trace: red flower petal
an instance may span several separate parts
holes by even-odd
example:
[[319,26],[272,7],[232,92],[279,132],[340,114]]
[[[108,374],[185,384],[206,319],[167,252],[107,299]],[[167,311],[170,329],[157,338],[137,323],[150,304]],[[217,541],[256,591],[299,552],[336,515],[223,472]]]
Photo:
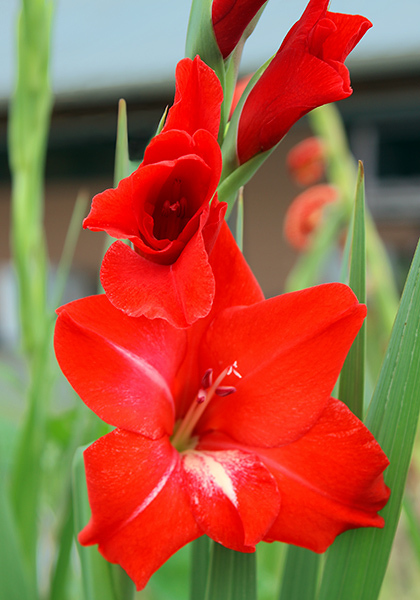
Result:
[[211,538],[227,547],[238,551],[247,552],[253,551],[256,545],[264,536],[278,514],[280,503],[280,498],[275,480],[266,468],[256,456],[236,450],[210,452],[194,450],[183,453],[182,461],[188,493],[191,498],[193,514],[201,529]]
[[383,519],[376,513],[385,506],[389,496],[389,490],[384,482],[382,473],[389,463],[377,442],[360,420],[340,401],[330,398],[315,425],[296,441],[277,448],[257,448],[239,444],[222,433],[214,433],[204,436],[199,445],[211,453],[223,449],[238,449],[258,456],[276,479],[281,499],[281,504],[278,516],[265,537],[265,541],[279,541],[305,547],[317,552],[324,552],[337,536],[346,530],[358,527],[383,527]]
[[223,221],[220,232],[210,256],[210,262],[216,282],[216,291],[211,312],[208,316],[195,322],[192,327],[186,330],[188,342],[186,358],[178,374],[176,382],[176,390],[177,415],[183,415],[197,392],[202,377],[206,369],[202,370],[198,365],[199,349],[204,333],[215,316],[228,307],[253,304],[264,299],[262,291],[254,275],[246,262],[233,237],[227,224]]
[[111,425],[142,433],[148,437],[155,438],[172,432],[174,417],[174,402],[172,394],[172,384],[177,370],[184,356],[186,336],[182,330],[175,329],[163,320],[132,319],[113,307],[105,296],[94,296],[73,302],[60,308],[55,331],[55,352],[61,369],[73,387],[87,405],[102,419]]
[[327,12],[328,0],[311,0],[301,18],[288,33],[279,50],[246,99],[239,121],[237,151],[240,165],[258,153],[268,150],[277,144],[296,121],[312,109],[323,104],[343,99],[352,93],[348,71],[343,62],[347,55],[351,51],[372,24],[364,17]]
[[232,374],[223,381],[223,385],[233,385],[237,391],[225,398],[213,398],[197,427],[199,434],[216,429],[243,443],[268,447],[291,442],[299,438],[317,421],[327,402],[348,351],[366,315],[366,307],[358,303],[356,298],[348,287],[340,284],[326,284],[309,289],[284,295],[249,306],[227,309],[213,320],[200,347],[200,362],[202,372],[211,367],[216,375],[236,361],[242,380]]
[[167,131],[171,129],[182,129],[192,135],[199,129],[206,129],[217,139],[220,122],[220,109],[223,98],[223,91],[220,83],[214,71],[203,62],[197,55],[194,60],[186,58],[179,62],[176,69],[176,88],[174,104],[169,111],[163,131]]
[[160,318],[165,319],[176,327],[187,327],[198,319],[207,315],[211,309],[215,287],[213,274],[208,259],[202,234],[198,231],[185,247],[177,261],[171,265],[162,265],[154,263],[140,256],[121,242],[115,242],[108,250],[103,260],[101,271],[101,282],[110,301],[119,309],[131,316],[143,315],[151,319]]
[[213,0],[212,9],[212,19],[214,31],[217,43],[223,58],[227,58],[237,45],[245,30],[258,11],[267,0]]
[[79,540],[82,545],[99,544],[100,553],[109,561],[120,564],[134,581],[138,590],[143,588],[152,574],[177,550],[202,534],[191,513],[188,497],[184,489],[178,453],[171,446],[167,436],[153,442],[137,434],[116,430],[91,445],[84,453],[90,506],[92,510],[92,519],[79,535]]
[[132,199],[133,197],[133,178],[129,177],[122,179],[116,189],[108,189],[94,196],[89,214],[83,221],[83,227],[95,231],[105,231],[113,237],[120,238],[138,237],[138,228],[136,216]]
[[279,516],[266,536],[267,541],[280,541],[306,547],[317,552],[323,552],[334,540],[336,536],[346,530],[359,527],[383,527],[383,519],[376,513],[385,506],[389,496],[389,490],[384,483],[382,473],[389,463],[386,457],[371,434],[344,404],[331,398],[316,425],[296,442],[276,449],[258,450],[258,454],[277,480],[282,499],[282,504]]

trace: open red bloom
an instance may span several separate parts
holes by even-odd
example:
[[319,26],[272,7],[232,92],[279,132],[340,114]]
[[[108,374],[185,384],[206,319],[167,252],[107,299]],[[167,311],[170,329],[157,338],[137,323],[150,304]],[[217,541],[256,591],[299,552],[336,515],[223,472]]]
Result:
[[330,0],[311,0],[300,20],[290,30],[277,53],[250,93],[245,103],[241,114],[238,128],[237,151],[239,163],[242,164],[258,153],[268,150],[277,144],[297,120],[314,108],[349,96],[352,92],[348,71],[343,62],[371,25],[369,20],[361,16],[336,13],[326,11]]
[[237,45],[249,24],[262,6],[267,0],[213,0],[212,7],[212,22],[217,44],[224,59],[228,57]]
[[346,285],[328,284],[266,300],[224,223],[210,257],[218,288],[211,314],[187,329],[177,329],[162,319],[132,318],[115,309],[104,296],[85,298],[60,308],[55,333],[55,350],[61,369],[90,409],[116,429],[90,446],[84,454],[92,518],[78,537],[83,545],[97,544],[105,559],[120,564],[141,589],[153,572],[179,548],[203,534],[232,549],[251,553],[259,541],[283,541],[323,552],[343,530],[364,526],[383,527],[383,520],[377,513],[385,504],[389,495],[381,474],[389,462],[370,433],[345,405],[329,396],[349,348],[367,313]]
[[110,303],[132,316],[145,315],[150,318],[162,317],[178,327],[185,327],[209,313],[214,295],[214,279],[208,259],[224,216],[225,204],[218,202],[215,194],[222,167],[220,147],[217,142],[222,94],[220,83],[214,72],[197,57],[194,61],[183,59],[177,66],[175,101],[162,132],[152,140],[146,149],[143,162],[134,173],[120,182],[117,188],[104,191],[93,198],[91,210],[83,225],[93,231],[104,230],[113,237],[127,239],[133,244],[133,249],[119,240],[112,244],[104,258],[101,270],[101,281]]

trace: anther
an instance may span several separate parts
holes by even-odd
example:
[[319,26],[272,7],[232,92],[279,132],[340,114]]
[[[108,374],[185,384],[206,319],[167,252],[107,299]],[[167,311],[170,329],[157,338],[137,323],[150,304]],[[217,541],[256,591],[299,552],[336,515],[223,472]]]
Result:
[[224,397],[236,392],[236,388],[233,386],[218,386],[215,390],[215,394],[220,397]]
[[203,389],[205,390],[211,387],[213,383],[213,369],[209,368],[204,374],[202,378],[201,384]]
[[206,390],[200,389],[198,392],[196,399],[197,404],[202,404],[206,399],[207,395],[205,391]]

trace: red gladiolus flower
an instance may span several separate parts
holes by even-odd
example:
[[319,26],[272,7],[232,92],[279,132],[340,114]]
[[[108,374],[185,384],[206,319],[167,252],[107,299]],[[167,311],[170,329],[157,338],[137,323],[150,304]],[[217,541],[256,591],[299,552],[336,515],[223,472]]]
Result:
[[329,396],[347,352],[367,313],[347,286],[332,283],[266,300],[224,223],[210,258],[217,285],[212,313],[187,329],[178,329],[162,319],[132,318],[113,307],[105,296],[88,297],[60,308],[55,333],[55,351],[63,372],[84,401],[99,417],[117,428],[91,445],[84,454],[92,518],[78,537],[83,545],[97,544],[105,559],[119,563],[141,589],[153,572],[179,548],[203,534],[234,550],[252,552],[258,542],[279,540],[323,552],[343,530],[364,526],[383,527],[383,520],[377,513],[386,503],[389,493],[381,475],[389,462],[368,430],[343,404]]
[[343,63],[346,58],[372,24],[363,16],[335,13],[327,11],[329,0],[311,0],[300,20],[290,30],[277,53],[250,93],[243,107],[238,128],[237,152],[240,165],[259,153],[268,150],[277,144],[295,122],[313,108],[348,97],[352,92],[348,70]]
[[212,22],[217,44],[224,59],[228,57],[237,45],[249,24],[262,6],[267,0],[213,0],[212,9]]
[[143,162],[134,173],[120,182],[117,188],[104,191],[93,198],[91,210],[83,226],[94,231],[103,230],[113,237],[127,239],[133,244],[133,249],[119,240],[111,245],[103,260],[101,271],[101,281],[108,298],[112,304],[132,316],[144,315],[150,318],[165,318],[177,327],[185,327],[209,313],[214,295],[214,279],[208,258],[223,220],[226,205],[217,201],[216,192],[222,165],[220,148],[216,140],[219,128],[222,91],[218,78],[211,69],[197,57],[194,61],[183,59],[177,66],[175,100],[161,134],[152,139],[145,152]]
[[326,166],[326,158],[325,145],[322,139],[315,137],[308,137],[297,144],[290,150],[287,156],[287,166],[290,174],[294,181],[302,186],[307,186],[315,184],[321,179],[324,174]]
[[317,228],[321,222],[323,211],[326,205],[336,202],[339,196],[338,190],[333,186],[326,184],[319,184],[309,188],[297,196],[290,205],[286,214],[284,222],[284,234],[286,239],[292,246],[298,250],[306,250],[310,245],[313,233]]

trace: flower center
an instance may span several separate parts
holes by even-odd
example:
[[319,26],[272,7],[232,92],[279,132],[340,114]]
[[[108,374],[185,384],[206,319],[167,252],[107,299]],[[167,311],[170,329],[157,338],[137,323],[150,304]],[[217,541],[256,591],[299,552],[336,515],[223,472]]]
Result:
[[154,227],[153,234],[158,239],[165,239],[174,240],[178,238],[185,225],[186,217],[187,201],[182,192],[182,182],[180,178],[175,178],[169,191],[169,195],[165,195],[164,201],[157,206],[154,215]]
[[183,419],[176,427],[172,440],[172,445],[180,452],[185,450],[191,447],[193,430],[214,395],[222,397],[232,394],[237,390],[234,386],[225,386],[221,385],[224,378],[229,375],[234,374],[238,379],[242,377],[237,368],[236,360],[234,363],[222,371],[218,377],[213,381],[213,369],[208,369],[203,376],[200,388]]

